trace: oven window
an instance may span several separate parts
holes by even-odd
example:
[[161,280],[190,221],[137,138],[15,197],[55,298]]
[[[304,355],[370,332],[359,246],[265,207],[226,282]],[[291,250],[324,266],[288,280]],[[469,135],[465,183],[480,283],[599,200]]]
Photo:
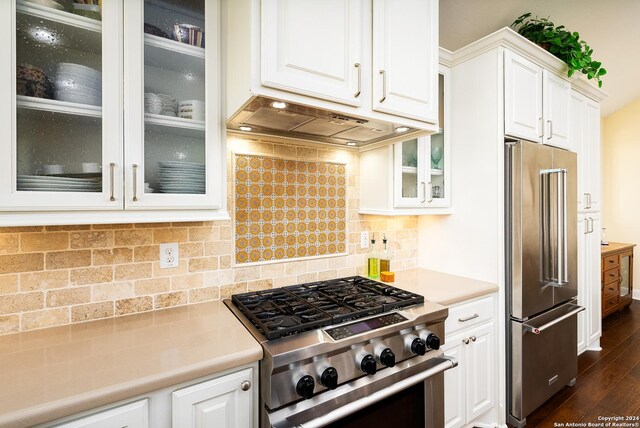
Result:
[[425,384],[421,382],[372,405],[334,423],[327,426],[329,428],[355,428],[364,427],[368,428],[382,426],[390,426],[408,428],[424,428],[425,424]]

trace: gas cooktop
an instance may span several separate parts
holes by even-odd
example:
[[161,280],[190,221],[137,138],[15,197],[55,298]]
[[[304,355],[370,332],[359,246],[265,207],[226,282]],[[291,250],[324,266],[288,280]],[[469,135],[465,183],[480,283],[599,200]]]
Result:
[[410,306],[424,302],[424,297],[377,281],[358,276],[309,283],[268,290],[232,295],[232,302],[263,335],[269,340],[368,316],[391,311],[395,309]]

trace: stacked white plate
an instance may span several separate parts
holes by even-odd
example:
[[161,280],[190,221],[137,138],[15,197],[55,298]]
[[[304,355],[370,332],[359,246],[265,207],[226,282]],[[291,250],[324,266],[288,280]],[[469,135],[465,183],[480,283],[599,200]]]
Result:
[[156,94],[152,93],[145,93],[145,109],[146,113],[159,114],[163,111],[163,104],[160,98]]
[[102,103],[102,89],[101,72],[79,64],[67,63],[58,63],[56,74],[54,81],[54,89],[55,99],[63,101],[100,106]]
[[205,106],[204,101],[200,100],[183,100],[178,103],[178,116],[181,118],[203,121],[205,120]]
[[162,104],[162,108],[160,114],[163,115],[176,117],[177,107],[177,103],[176,99],[166,94],[158,93],[157,96],[160,100]]
[[101,177],[82,178],[75,178],[51,176],[33,175],[18,175],[17,180],[17,189],[20,191],[36,191],[59,192],[98,192],[102,191],[102,181]]
[[198,194],[204,194],[206,182],[205,177],[206,170],[205,165],[196,163],[176,161],[168,161],[164,162],[159,162],[158,183],[158,188],[161,193],[175,193]]

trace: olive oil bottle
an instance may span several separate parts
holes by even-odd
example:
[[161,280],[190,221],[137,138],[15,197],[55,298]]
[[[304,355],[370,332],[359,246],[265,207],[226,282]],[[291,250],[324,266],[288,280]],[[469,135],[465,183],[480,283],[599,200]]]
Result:
[[368,270],[367,274],[369,278],[374,279],[378,279],[380,275],[380,260],[377,252],[375,248],[375,234],[373,234],[371,241],[371,249],[368,256],[367,261],[367,270]]
[[381,255],[380,256],[380,272],[386,272],[391,271],[390,264],[389,254],[387,248],[387,240],[386,235],[383,235],[383,251]]

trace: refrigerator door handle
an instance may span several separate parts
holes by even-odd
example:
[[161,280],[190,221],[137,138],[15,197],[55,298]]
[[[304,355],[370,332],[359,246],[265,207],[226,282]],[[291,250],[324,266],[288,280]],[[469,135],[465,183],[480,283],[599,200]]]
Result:
[[[567,224],[567,169],[549,169],[540,171],[541,177],[542,193],[541,197],[542,201],[543,255],[543,268],[545,280],[550,281],[550,285],[558,287],[568,284],[568,253]],[[551,238],[551,222],[549,216],[551,195],[549,183],[549,179],[552,175],[556,175],[556,202],[555,206],[556,216],[556,239],[555,246],[552,245]],[[549,260],[554,258],[552,255],[554,247],[556,249],[555,256],[555,272],[553,272],[554,265]]]
[[567,169],[561,169],[560,173],[561,177],[562,191],[562,253],[563,260],[562,267],[562,277],[558,284],[563,285],[569,283],[568,266],[568,241],[567,237],[568,231],[567,216],[568,218],[567,193]]
[[561,322],[568,318],[581,312],[587,308],[573,304],[567,306],[571,308],[569,312],[549,322],[537,327],[526,323],[522,324],[525,332],[530,332],[537,335],[556,324]]

